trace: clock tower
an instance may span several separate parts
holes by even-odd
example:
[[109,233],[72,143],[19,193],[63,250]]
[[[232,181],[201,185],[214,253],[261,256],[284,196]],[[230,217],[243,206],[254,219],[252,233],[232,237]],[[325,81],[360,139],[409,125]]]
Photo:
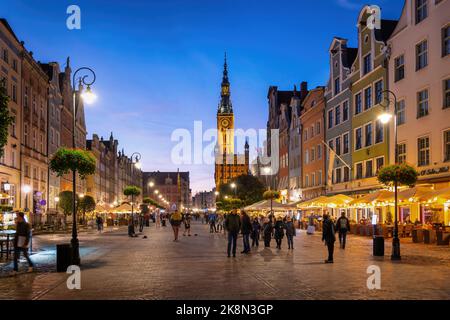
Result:
[[230,85],[228,77],[226,54],[225,55],[224,68],[223,72],[223,76],[221,86],[221,98],[220,102],[218,106],[217,117],[218,143],[218,150],[221,155],[227,155],[234,154],[234,117],[232,105],[230,97]]
[[216,149],[215,178],[216,188],[218,191],[220,185],[231,181],[239,175],[248,174],[249,170],[248,149],[248,143],[245,147],[245,155],[239,155],[235,154],[234,138],[234,116],[233,109],[230,97],[230,83],[228,77],[226,54],[224,63],[223,76],[221,86],[221,98],[218,106],[217,115],[217,129],[218,137]]

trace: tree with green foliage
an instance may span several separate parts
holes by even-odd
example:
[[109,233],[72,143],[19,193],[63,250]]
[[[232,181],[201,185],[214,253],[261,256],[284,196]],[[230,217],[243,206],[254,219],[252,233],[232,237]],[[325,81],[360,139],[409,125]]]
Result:
[[280,199],[281,195],[279,191],[273,190],[268,190],[264,192],[263,197],[265,200],[269,200],[270,198],[271,210],[271,214],[273,214],[273,200],[277,200]]
[[235,209],[238,209],[243,207],[244,206],[244,202],[240,199],[232,198],[225,198],[221,200],[216,202],[216,207],[217,209],[222,211],[229,212]]
[[394,186],[395,182],[399,185],[404,185],[412,187],[416,184],[419,174],[415,168],[407,164],[403,163],[404,164],[397,164],[385,166],[378,171],[377,177],[379,182],[385,185],[390,186]]
[[141,190],[139,187],[132,185],[125,187],[123,192],[125,196],[129,197],[130,195],[131,197],[132,215],[133,217],[134,213],[134,199],[141,194]]
[[[248,205],[259,201],[263,199],[263,195],[265,188],[259,179],[251,175],[242,175],[237,177],[232,181],[228,183],[220,185],[219,190],[219,198],[221,201],[225,200],[225,196],[234,197],[241,200],[244,205]],[[231,187],[232,182],[236,184],[236,190]]]
[[86,195],[80,199],[78,203],[78,208],[83,215],[83,223],[86,224],[86,212],[90,212],[94,211],[96,207],[96,203],[94,198],[92,196]]
[[[65,226],[67,226],[67,216],[72,214],[73,194],[73,193],[74,192],[66,190],[68,191],[64,191],[60,192],[59,196],[59,200],[58,204],[59,208],[63,211],[64,217]],[[78,201],[78,196],[76,196],[76,201]]]
[[13,124],[14,119],[11,115],[8,107],[9,97],[7,93],[6,85],[6,81],[7,80],[3,79],[0,84],[0,157],[2,157],[4,153],[4,148],[7,143],[9,132],[9,126]]
[[96,168],[96,160],[94,156],[89,151],[78,149],[73,149],[61,147],[57,151],[51,158],[49,165],[50,170],[54,172],[59,176],[66,174],[70,171],[78,173],[81,179],[85,179],[89,175],[94,175]]

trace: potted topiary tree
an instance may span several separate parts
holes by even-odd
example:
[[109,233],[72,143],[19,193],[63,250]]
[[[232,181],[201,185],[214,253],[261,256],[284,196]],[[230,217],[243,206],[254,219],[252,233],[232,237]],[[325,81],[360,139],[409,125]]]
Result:
[[271,213],[269,214],[273,215],[273,200],[278,200],[281,196],[280,192],[275,190],[266,190],[263,195],[263,199],[268,200],[270,199],[271,207]]
[[94,198],[92,196],[86,195],[84,197],[80,199],[78,203],[78,207],[81,212],[83,215],[83,224],[87,225],[86,224],[86,212],[90,212],[94,211],[96,207],[96,203]]

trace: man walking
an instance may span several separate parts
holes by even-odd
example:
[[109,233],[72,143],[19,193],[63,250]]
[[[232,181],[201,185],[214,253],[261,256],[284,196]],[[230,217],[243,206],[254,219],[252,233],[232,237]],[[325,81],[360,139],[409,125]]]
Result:
[[326,262],[324,263],[333,263],[333,257],[335,237],[335,229],[334,224],[329,217],[328,214],[324,214],[323,216],[322,237],[322,241],[324,241],[328,249],[328,259],[324,261]]
[[228,240],[227,253],[229,258],[231,253],[231,249],[232,249],[233,257],[237,256],[236,255],[236,247],[238,234],[241,228],[241,221],[239,216],[235,208],[231,213],[226,216],[225,227],[228,232]]
[[244,250],[240,253],[246,254],[250,252],[250,242],[249,237],[252,230],[252,226],[250,218],[246,212],[242,210],[241,215],[242,215],[241,232],[243,236],[243,240]]
[[32,272],[34,266],[29,256],[28,250],[30,239],[31,226],[25,221],[23,212],[18,212],[16,220],[16,234],[14,240],[14,265],[12,275],[16,275],[18,271],[18,261],[20,257],[20,253],[22,253],[26,259],[29,265],[28,272]]
[[347,232],[351,231],[350,230],[350,226],[349,219],[345,216],[345,212],[342,212],[341,217],[337,220],[336,227],[338,231],[339,236],[340,248],[345,249]]

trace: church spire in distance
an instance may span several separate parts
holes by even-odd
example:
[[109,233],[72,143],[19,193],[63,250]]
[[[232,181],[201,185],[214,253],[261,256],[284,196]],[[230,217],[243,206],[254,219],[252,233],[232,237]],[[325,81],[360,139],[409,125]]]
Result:
[[233,113],[232,104],[230,98],[230,85],[228,77],[228,69],[226,52],[225,51],[224,59],[224,63],[223,76],[221,86],[221,100],[218,107],[218,113]]

